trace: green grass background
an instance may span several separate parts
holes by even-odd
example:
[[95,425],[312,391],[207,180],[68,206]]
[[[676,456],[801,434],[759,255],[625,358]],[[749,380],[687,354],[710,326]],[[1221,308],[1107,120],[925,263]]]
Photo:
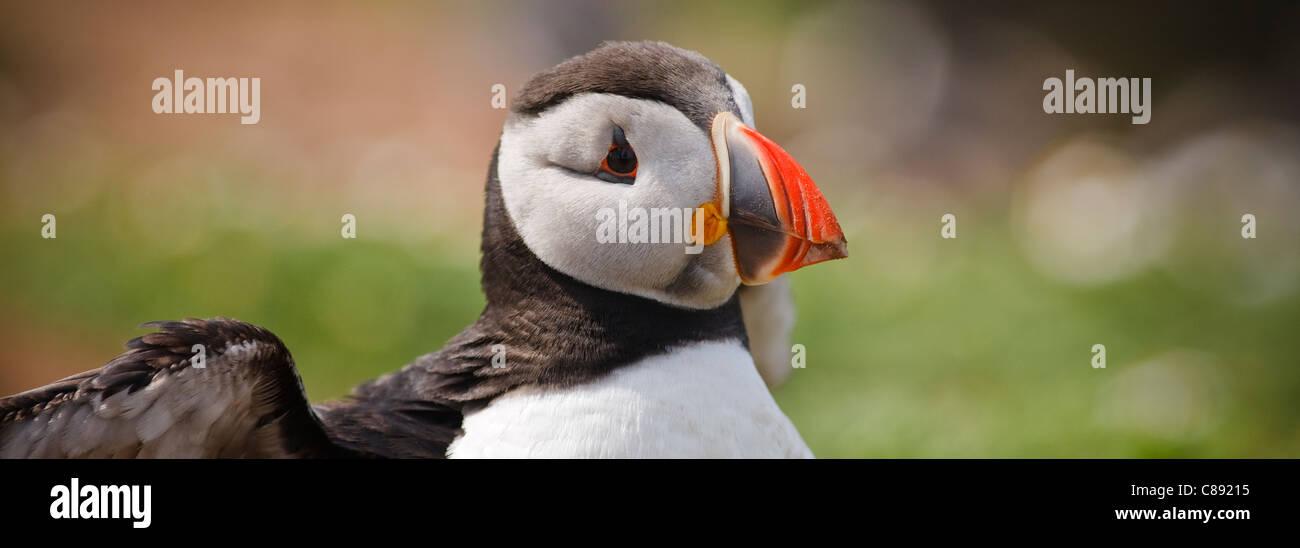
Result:
[[[996,217],[964,223],[959,239],[946,241],[924,284],[875,275],[860,258],[872,253],[872,240],[851,241],[853,258],[806,269],[793,275],[800,319],[793,340],[808,347],[807,363],[776,396],[819,457],[1168,457],[1297,456],[1300,377],[1295,366],[1298,302],[1294,297],[1262,307],[1238,310],[1169,282],[1158,271],[1095,289],[1072,289],[1045,281],[1024,262]],[[483,302],[478,286],[476,238],[399,244],[376,237],[342,240],[327,217],[314,235],[282,227],[260,230],[257,222],[205,230],[199,242],[177,252],[164,236],[145,246],[113,215],[132,206],[107,193],[60,217],[57,240],[42,240],[32,222],[3,224],[6,261],[0,280],[9,326],[57,332],[60,339],[84,346],[82,355],[113,356],[115,343],[141,333],[132,327],[146,320],[225,315],[257,323],[281,335],[293,352],[312,400],[340,397],[356,384],[379,375],[436,348],[475,318]],[[1165,413],[1166,386],[1142,386],[1115,400],[1116,376],[1169,348],[1193,348],[1217,357],[1208,376],[1191,377],[1193,400],[1179,400],[1173,430],[1141,413]],[[221,212],[198,206],[192,218],[159,218],[158,230],[178,237]],[[42,348],[29,360],[4,366],[40,369],[47,358],[66,368],[59,348]],[[1089,366],[1094,341],[1108,345],[1108,368],[1100,371]],[[938,233],[934,223],[917,223],[913,230]]]

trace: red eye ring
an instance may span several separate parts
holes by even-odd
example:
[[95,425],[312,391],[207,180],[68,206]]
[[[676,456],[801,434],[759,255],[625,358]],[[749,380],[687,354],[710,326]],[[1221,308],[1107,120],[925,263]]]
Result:
[[[619,178],[635,178],[639,165],[635,153],[632,148],[628,145],[611,144],[606,155],[602,160],[600,167],[602,171]],[[630,163],[631,169],[624,171],[619,171],[618,168],[626,169]],[[610,161],[613,157],[615,165],[611,166]]]

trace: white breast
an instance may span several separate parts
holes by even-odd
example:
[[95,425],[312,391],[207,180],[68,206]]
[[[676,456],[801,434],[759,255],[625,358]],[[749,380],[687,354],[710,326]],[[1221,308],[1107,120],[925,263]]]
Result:
[[465,415],[462,428],[465,433],[450,445],[448,455],[454,458],[812,458],[812,454],[787,417],[781,412],[757,372],[751,356],[738,341],[700,343],[622,367],[598,381],[566,389],[527,387],[504,394],[482,409]]

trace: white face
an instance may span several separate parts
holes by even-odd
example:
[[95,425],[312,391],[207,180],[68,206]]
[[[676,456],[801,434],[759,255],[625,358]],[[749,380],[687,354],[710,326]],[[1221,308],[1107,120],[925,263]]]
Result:
[[[498,171],[504,203],[514,225],[527,246],[547,265],[589,285],[689,308],[713,308],[730,298],[740,283],[734,264],[728,235],[696,255],[684,252],[688,243],[600,243],[597,230],[609,220],[599,212],[603,209],[618,211],[622,200],[628,209],[639,208],[648,212],[656,208],[694,209],[714,197],[717,168],[709,136],[675,108],[659,102],[606,94],[578,94],[536,116],[509,115],[501,138]],[[638,159],[633,184],[611,183],[595,176],[608,152],[616,125],[621,128]]]

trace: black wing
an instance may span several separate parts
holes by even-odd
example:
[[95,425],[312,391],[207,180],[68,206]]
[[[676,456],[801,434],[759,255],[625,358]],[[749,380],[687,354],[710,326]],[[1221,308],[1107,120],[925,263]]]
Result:
[[[100,368],[0,400],[0,458],[139,457],[186,458],[237,457],[261,458],[347,456],[349,452],[332,444],[307,400],[290,354],[281,341],[269,331],[237,320],[221,319],[145,323],[160,330],[127,342],[127,351]],[[196,345],[202,345],[205,361],[199,368]]]

